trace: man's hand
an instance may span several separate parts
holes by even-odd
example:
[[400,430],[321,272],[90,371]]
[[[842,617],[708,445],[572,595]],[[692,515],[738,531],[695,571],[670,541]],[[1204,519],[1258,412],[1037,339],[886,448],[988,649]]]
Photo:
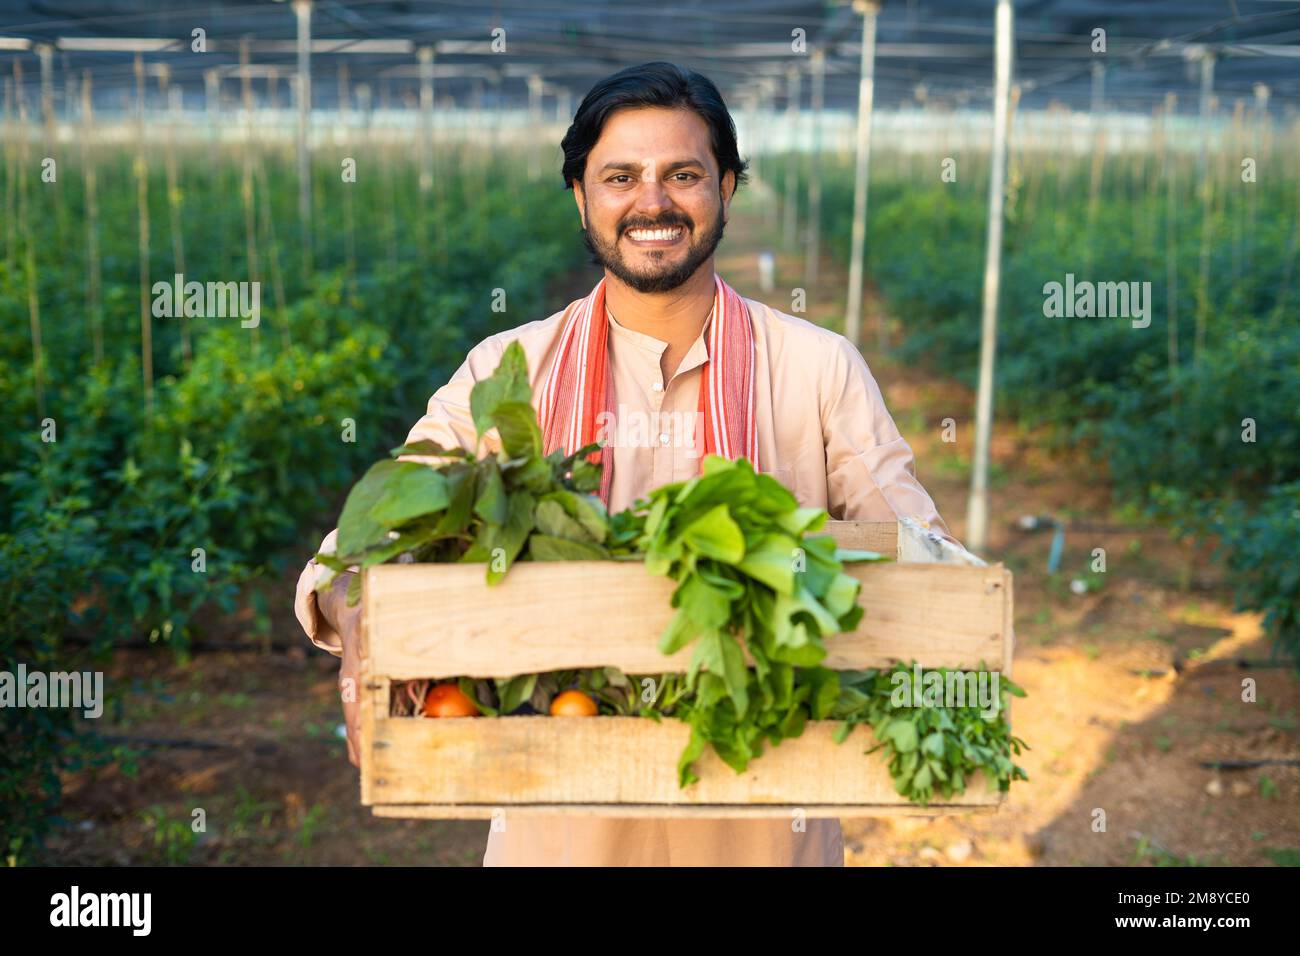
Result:
[[360,766],[360,714],[361,710],[360,665],[362,604],[348,608],[345,595],[354,572],[345,572],[338,575],[329,590],[318,596],[318,606],[322,615],[340,636],[342,650],[339,677],[339,685],[347,736],[348,759],[355,766]]

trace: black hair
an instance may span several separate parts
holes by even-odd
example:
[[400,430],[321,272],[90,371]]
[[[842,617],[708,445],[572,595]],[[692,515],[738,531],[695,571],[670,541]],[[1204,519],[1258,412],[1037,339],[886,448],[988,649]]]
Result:
[[630,67],[596,82],[583,99],[561,144],[564,157],[562,171],[566,189],[571,189],[575,180],[582,181],[588,156],[600,136],[605,123],[617,109],[643,107],[689,108],[701,117],[710,128],[712,149],[721,177],[728,171],[735,173],[735,190],[748,179],[745,169],[750,165],[739,156],[735,124],[715,83],[699,73],[662,60]]

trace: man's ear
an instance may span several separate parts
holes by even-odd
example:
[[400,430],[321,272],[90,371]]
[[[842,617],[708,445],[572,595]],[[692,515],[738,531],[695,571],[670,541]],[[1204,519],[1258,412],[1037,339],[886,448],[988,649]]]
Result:
[[585,194],[579,181],[573,180],[573,192],[583,229],[586,230],[585,215],[584,217]]
[[723,208],[723,223],[727,224],[727,214],[729,210],[729,206],[736,187],[736,177],[734,171],[728,170],[723,176],[721,182],[721,189]]

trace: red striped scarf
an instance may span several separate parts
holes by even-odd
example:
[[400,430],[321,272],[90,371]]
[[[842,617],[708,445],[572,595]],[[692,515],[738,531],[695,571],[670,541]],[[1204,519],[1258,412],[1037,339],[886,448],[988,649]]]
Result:
[[[561,447],[568,454],[597,440],[597,418],[602,410],[609,413],[605,421],[614,420],[615,399],[608,353],[608,318],[605,306],[606,278],[602,277],[590,294],[569,307],[560,332],[560,354],[551,369],[541,393],[538,410],[546,455]],[[704,423],[704,455],[717,454],[730,459],[746,457],[758,471],[758,449],[753,393],[755,353],[750,314],[744,300],[716,274],[713,320],[706,339],[708,358],[704,365],[698,403],[698,422]],[[613,470],[613,447],[610,443],[588,457],[602,466],[601,498],[608,507]]]

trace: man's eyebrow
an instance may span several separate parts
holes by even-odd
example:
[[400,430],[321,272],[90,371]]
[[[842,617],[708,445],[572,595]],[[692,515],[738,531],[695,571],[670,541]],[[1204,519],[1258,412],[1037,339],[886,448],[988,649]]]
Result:
[[[645,163],[626,162],[611,162],[604,165],[598,174],[616,170],[628,172],[640,172]],[[705,168],[703,162],[693,159],[684,159],[673,162],[664,167],[664,172],[669,172],[686,167],[694,167]]]

